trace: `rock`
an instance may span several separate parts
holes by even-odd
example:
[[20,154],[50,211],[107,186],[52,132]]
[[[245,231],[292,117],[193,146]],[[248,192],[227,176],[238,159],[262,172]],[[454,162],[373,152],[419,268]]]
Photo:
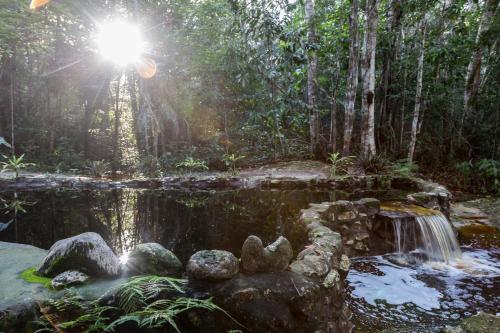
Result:
[[67,271],[60,274],[53,278],[51,282],[51,286],[55,289],[60,289],[72,286],[79,285],[83,284],[89,280],[89,276],[81,272],[77,271]]
[[500,317],[490,314],[481,312],[476,315],[468,318],[467,318],[462,321],[461,326],[466,333],[500,333]]
[[246,272],[250,273],[265,272],[277,272],[286,270],[293,256],[293,251],[290,242],[285,238],[281,236],[273,243],[264,248],[263,244],[259,237],[251,235],[246,239],[242,247],[241,258],[242,269]]
[[372,198],[364,198],[354,202],[354,205],[359,212],[362,213],[366,214],[367,216],[371,216],[376,214],[379,212],[380,208],[380,202],[378,199]]
[[47,255],[40,264],[37,271],[42,275],[52,277],[68,270],[78,270],[86,273],[92,276],[117,276],[120,272],[120,263],[119,259],[98,233],[88,232],[69,238],[60,240],[51,247]]
[[442,331],[442,333],[465,333],[465,331],[459,326],[455,327],[447,325]]
[[132,271],[139,274],[149,274],[163,276],[179,276],[182,271],[182,265],[179,259],[170,251],[166,249],[161,245],[157,243],[144,243],[136,246],[129,254],[127,262],[127,267]]
[[220,250],[203,250],[192,255],[186,267],[187,273],[194,278],[202,280],[220,280],[229,279],[236,275],[239,271],[239,265],[238,260],[231,252]]

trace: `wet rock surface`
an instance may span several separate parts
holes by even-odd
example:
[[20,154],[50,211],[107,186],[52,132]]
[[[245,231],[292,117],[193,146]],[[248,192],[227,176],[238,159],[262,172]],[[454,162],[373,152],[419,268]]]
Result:
[[188,275],[196,279],[205,280],[210,280],[214,281],[219,280],[229,279],[236,275],[239,271],[239,264],[238,260],[231,252],[220,250],[205,250],[194,253],[189,260],[186,268]]
[[460,325],[456,326],[448,326],[441,332],[446,333],[500,333],[500,317],[482,312],[481,312],[476,315],[463,320]]
[[157,243],[144,243],[136,246],[128,255],[127,266],[132,273],[143,274],[149,274],[163,276],[179,276],[182,272],[182,265],[179,259],[170,251],[166,249],[161,245]]
[[261,239],[256,236],[249,236],[245,241],[242,248],[241,257],[242,270],[248,273],[265,272],[278,272],[283,271],[288,268],[289,263],[293,256],[293,251],[290,242],[285,238],[281,236],[273,243],[264,248]]
[[87,282],[90,278],[89,276],[81,272],[77,271],[67,271],[58,275],[52,279],[51,284],[52,288],[56,289],[60,289],[69,287],[83,284]]
[[38,267],[38,272],[43,276],[53,277],[68,270],[79,270],[91,276],[117,276],[120,272],[120,263],[119,259],[98,233],[88,232],[79,235],[58,241],[50,248],[47,255],[42,261]]

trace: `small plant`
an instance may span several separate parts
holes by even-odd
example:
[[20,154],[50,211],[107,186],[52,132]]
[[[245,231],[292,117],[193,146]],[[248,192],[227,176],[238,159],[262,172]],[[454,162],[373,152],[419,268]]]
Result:
[[24,160],[24,154],[20,156],[13,155],[10,157],[3,155],[1,156],[8,161],[4,162],[1,162],[2,168],[2,172],[7,171],[13,171],[15,174],[15,179],[19,178],[19,174],[21,170],[25,169],[30,166],[34,166],[36,164],[30,163],[26,163],[22,160]]
[[233,153],[234,154],[224,154],[222,159],[226,166],[231,172],[232,175],[236,175],[237,171],[236,167],[236,163],[240,160],[244,159],[246,157],[242,155],[238,155]]
[[460,182],[461,186],[468,186],[469,182],[470,182],[471,174],[473,167],[473,165],[471,161],[465,161],[458,163],[455,165],[455,169],[458,173],[460,177]]
[[[66,296],[56,301],[49,301],[44,308],[48,309],[36,324],[41,327],[40,332],[60,332],[60,329],[71,331],[90,333],[105,332],[113,332],[123,324],[133,322],[141,329],[162,329],[169,327],[180,333],[177,322],[178,316],[184,312],[197,309],[197,310],[220,311],[226,315],[239,325],[242,326],[223,309],[213,303],[211,299],[196,299],[182,296],[186,280],[149,275],[134,277],[124,284],[120,286],[116,294],[118,301],[118,306],[103,306],[98,301],[86,302],[71,290],[68,291]],[[54,327],[53,322],[59,323]]]
[[103,160],[99,160],[97,161],[92,161],[88,162],[87,169],[89,172],[91,176],[99,178],[103,176],[108,170],[109,172],[110,164],[106,162]]
[[369,155],[367,156],[361,156],[356,159],[355,164],[359,167],[364,170],[365,173],[379,174],[387,172],[390,168],[390,163],[388,159],[383,155]]
[[417,172],[419,168],[417,164],[414,162],[403,159],[404,160],[399,160],[394,163],[391,167],[392,171],[393,172],[398,175],[407,177]]
[[198,159],[192,158],[194,157],[188,156],[190,157],[187,157],[182,161],[175,165],[177,169],[182,169],[186,170],[190,172],[195,171],[205,171],[209,169],[205,161]]
[[336,177],[338,173],[343,173],[347,172],[347,168],[351,165],[354,157],[352,156],[342,157],[339,152],[335,152],[330,154],[329,155],[328,160],[331,164],[330,168],[330,172],[332,177]]
[[476,163],[476,167],[478,172],[478,176],[480,177],[480,182],[482,185],[481,191],[491,191],[495,193],[500,193],[500,162],[492,159],[481,159]]

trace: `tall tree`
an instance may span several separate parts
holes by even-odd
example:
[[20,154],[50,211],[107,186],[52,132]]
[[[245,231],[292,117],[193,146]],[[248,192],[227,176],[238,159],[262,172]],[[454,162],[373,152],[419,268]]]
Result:
[[350,148],[352,137],[356,94],[358,85],[359,59],[359,17],[358,19],[359,11],[359,5],[358,0],[351,0],[351,8],[349,20],[349,37],[350,41],[349,48],[349,54],[348,75],[346,91],[345,114],[344,132],[343,155],[347,157],[350,153]]
[[309,46],[308,55],[307,86],[307,107],[309,114],[309,119],[311,151],[313,156],[317,157],[321,154],[320,137],[320,126],[319,111],[316,105],[316,78],[318,59],[315,48],[316,38],[315,19],[314,0],[305,0],[305,17],[308,27],[308,31],[307,38]]
[[474,49],[467,70],[464,94],[464,111],[462,117],[460,128],[460,134],[461,134],[465,120],[476,101],[478,91],[481,78],[481,68],[483,55],[488,44],[485,37],[490,29],[496,11],[498,6],[499,0],[486,0],[484,4],[483,10],[476,38]]
[[425,49],[426,27],[426,22],[424,17],[422,27],[423,31],[422,36],[419,55],[417,69],[417,78],[415,98],[415,104],[412,123],[410,143],[408,153],[408,161],[413,161],[414,153],[417,139],[417,135],[419,130],[419,122],[421,123],[420,118],[419,120],[422,101],[423,74],[424,61]]
[[361,143],[363,156],[372,156],[376,154],[374,119],[375,85],[375,59],[377,39],[378,13],[378,0],[366,0],[366,17],[362,60],[361,64],[362,68],[363,98],[362,96],[362,124]]

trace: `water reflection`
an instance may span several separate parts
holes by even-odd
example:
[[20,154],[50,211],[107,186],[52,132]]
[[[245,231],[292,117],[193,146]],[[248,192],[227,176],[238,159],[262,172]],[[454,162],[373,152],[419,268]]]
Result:
[[[186,261],[193,252],[202,249],[226,249],[238,255],[242,244],[248,235],[255,234],[267,242],[273,241],[278,235],[285,235],[298,250],[303,243],[303,233],[297,230],[296,220],[300,209],[307,207],[308,203],[326,201],[343,198],[348,199],[353,195],[323,191],[297,190],[278,191],[268,190],[248,190],[217,192],[193,192],[154,190],[66,191],[28,192],[20,193],[19,197],[34,204],[25,208],[26,212],[19,213],[15,226],[9,226],[0,232],[0,240],[30,244],[43,248],[48,248],[57,240],[89,231],[98,232],[119,254],[125,252],[136,244],[146,242],[158,242],[175,252],[182,261]],[[10,200],[14,193],[1,195],[6,200]],[[11,213],[7,212],[4,219],[9,221]]]

